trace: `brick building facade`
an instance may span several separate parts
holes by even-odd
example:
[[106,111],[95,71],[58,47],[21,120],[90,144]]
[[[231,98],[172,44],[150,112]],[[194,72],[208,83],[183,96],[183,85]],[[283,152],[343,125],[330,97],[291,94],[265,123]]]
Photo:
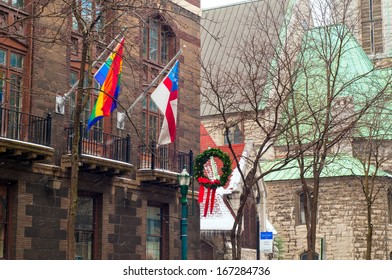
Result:
[[[200,1],[169,1],[163,9],[146,9],[138,11],[142,17],[134,17],[136,13],[117,18],[110,34],[102,32],[106,37],[96,41],[91,55],[96,58],[108,45],[126,23],[123,65],[122,86],[118,110],[122,112],[131,106],[152,80],[173,56],[186,44],[180,57],[178,110],[176,139],[172,144],[149,149],[152,140],[157,140],[162,122],[162,116],[150,100],[148,94],[130,111],[130,120],[126,119],[123,127],[118,128],[116,110],[88,132],[84,126],[94,103],[88,104],[83,113],[82,126],[73,126],[72,117],[75,98],[73,92],[65,102],[64,111],[55,103],[62,99],[79,78],[82,40],[71,14],[64,18],[65,25],[60,25],[60,20],[42,15],[32,19],[33,7],[29,1],[4,1],[0,4],[2,33],[0,37],[1,106],[0,175],[0,259],[67,259],[67,235],[76,234],[76,259],[181,259],[180,221],[181,207],[177,176],[185,164],[189,172],[192,158],[190,150],[199,151],[199,125],[199,97],[197,83],[199,76],[198,52],[200,47],[199,20]],[[75,233],[67,232],[71,164],[70,148],[74,127],[81,129],[82,137],[78,189],[78,208]],[[198,208],[188,220],[188,259],[199,259],[200,245]],[[81,6],[96,13],[105,7],[95,6],[95,1],[81,1]],[[116,17],[112,8],[105,16]],[[57,40],[48,40],[56,30]],[[189,191],[188,199],[190,206],[193,198]],[[48,6],[42,11],[47,12],[55,6]],[[67,14],[64,6],[61,14]],[[90,100],[95,100],[97,92]],[[106,50],[105,59],[110,52]]]

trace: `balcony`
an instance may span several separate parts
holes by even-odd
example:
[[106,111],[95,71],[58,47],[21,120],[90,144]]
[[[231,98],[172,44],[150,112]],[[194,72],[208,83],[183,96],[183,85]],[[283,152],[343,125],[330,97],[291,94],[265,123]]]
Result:
[[10,109],[0,107],[0,158],[8,158],[23,161],[28,161],[49,160],[54,154],[54,149],[50,147],[51,141],[51,116],[49,113],[46,118],[40,117]]
[[193,159],[193,152],[189,150],[189,153],[177,151],[169,146],[164,146],[156,147],[155,143],[153,143],[149,146],[143,145],[138,147],[138,169],[136,173],[137,178],[136,179],[142,182],[158,184],[158,185],[177,186],[177,176],[185,166],[192,175]]
[[[79,170],[92,173],[111,175],[122,175],[130,173],[133,167],[130,163],[130,155],[131,145],[130,136],[125,137],[121,137],[110,134],[104,133],[93,128],[90,131],[81,124],[79,126],[82,141],[79,141],[79,147],[78,147],[80,155]],[[66,145],[66,149],[62,158],[62,167],[69,168],[71,167],[71,151],[74,132],[74,128],[65,128],[67,141]]]

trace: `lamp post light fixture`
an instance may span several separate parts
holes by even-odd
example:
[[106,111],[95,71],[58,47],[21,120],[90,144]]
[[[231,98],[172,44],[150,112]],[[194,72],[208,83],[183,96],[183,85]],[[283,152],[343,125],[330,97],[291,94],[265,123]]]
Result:
[[187,206],[188,204],[187,197],[188,189],[190,182],[191,177],[187,171],[185,165],[184,168],[180,174],[178,174],[178,182],[180,186],[181,199],[180,200],[182,206],[181,225],[181,256],[182,260],[187,260],[187,226],[188,210]]

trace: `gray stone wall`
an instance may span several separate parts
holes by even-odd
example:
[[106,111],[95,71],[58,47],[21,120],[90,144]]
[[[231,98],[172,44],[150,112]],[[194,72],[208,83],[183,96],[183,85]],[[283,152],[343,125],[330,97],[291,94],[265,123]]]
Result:
[[[316,247],[317,253],[321,254],[321,239],[325,241],[324,258],[330,260],[359,260],[365,258],[367,225],[366,206],[358,178],[337,178],[322,181],[319,199]],[[268,217],[278,232],[277,236],[281,241],[281,249],[278,255],[283,259],[294,260],[299,259],[300,255],[306,251],[306,226],[298,224],[298,193],[301,189],[299,181],[283,181],[281,182],[266,182],[266,186],[268,195],[267,202]],[[389,259],[389,255],[392,250],[392,225],[388,223],[387,188],[392,184],[391,180],[377,181],[377,188],[379,192],[373,206],[373,226],[374,230],[373,241],[372,259]]]

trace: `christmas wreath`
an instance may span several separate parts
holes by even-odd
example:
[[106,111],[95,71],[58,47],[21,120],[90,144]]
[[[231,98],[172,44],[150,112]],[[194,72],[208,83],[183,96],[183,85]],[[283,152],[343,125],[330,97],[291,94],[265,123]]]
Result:
[[[198,201],[203,203],[204,197],[204,189],[207,188],[207,195],[205,204],[204,215],[205,217],[207,214],[208,208],[210,205],[210,214],[212,212],[214,205],[216,189],[225,185],[227,182],[232,172],[231,161],[229,156],[221,150],[217,148],[211,148],[206,150],[195,158],[195,168],[194,166],[195,175],[200,185],[199,193],[199,197]],[[220,175],[212,174],[205,175],[205,164],[209,161],[216,157],[221,160],[223,164]],[[211,200],[211,205],[208,204]]]

